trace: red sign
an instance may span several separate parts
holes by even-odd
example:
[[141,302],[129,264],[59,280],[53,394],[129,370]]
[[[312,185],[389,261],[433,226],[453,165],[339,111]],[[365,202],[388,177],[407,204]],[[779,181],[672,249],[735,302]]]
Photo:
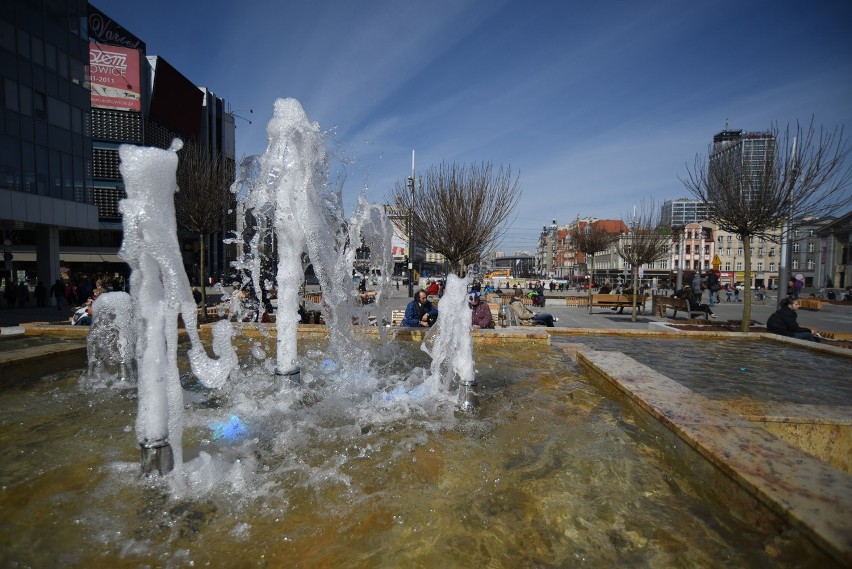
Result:
[[140,111],[141,107],[140,72],[140,55],[139,51],[122,47],[90,43],[90,68],[91,106],[110,109]]

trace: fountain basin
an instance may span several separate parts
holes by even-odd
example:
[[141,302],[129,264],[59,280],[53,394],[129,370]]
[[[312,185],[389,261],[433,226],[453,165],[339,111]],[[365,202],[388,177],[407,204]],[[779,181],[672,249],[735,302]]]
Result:
[[[694,469],[676,466],[669,449],[556,349],[507,350],[500,346],[482,346],[476,350],[480,405],[478,412],[455,414],[451,407],[378,402],[311,385],[318,372],[306,356],[307,387],[272,400],[245,398],[227,390],[214,402],[190,403],[184,441],[189,485],[176,490],[168,477],[146,480],[138,475],[138,452],[132,428],[136,402],[133,390],[82,391],[76,384],[80,371],[48,377],[25,389],[0,390],[0,406],[14,411],[14,419],[3,418],[0,509],[8,529],[0,538],[0,553],[6,561],[40,566],[61,564],[103,566],[176,563],[291,566],[438,565],[562,566],[573,563],[713,566],[722,563],[738,566],[771,566],[786,559],[824,561],[822,553],[782,522],[757,528],[733,514],[693,481]],[[207,424],[230,413],[244,417],[253,434],[242,440],[215,439]],[[403,367],[428,365],[428,359],[412,344],[400,343]],[[281,412],[244,413],[261,406]]]
[[[582,368],[597,380],[602,389],[624,401],[647,429],[665,439],[676,461],[698,478],[728,507],[748,517],[756,525],[767,527],[786,521],[799,529],[838,562],[845,565],[852,561],[852,536],[847,528],[852,510],[852,476],[841,467],[848,467],[850,438],[849,408],[818,410],[801,406],[786,406],[720,401],[707,398],[621,353],[597,351],[568,346]],[[772,409],[807,412],[809,417],[780,417],[758,412]],[[825,457],[840,463],[834,467]],[[764,427],[755,429],[755,422]]]

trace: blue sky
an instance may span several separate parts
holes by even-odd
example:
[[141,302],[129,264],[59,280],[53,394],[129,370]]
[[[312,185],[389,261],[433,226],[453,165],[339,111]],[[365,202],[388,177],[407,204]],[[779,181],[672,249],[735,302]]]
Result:
[[490,161],[519,171],[523,197],[503,244],[504,251],[533,250],[542,225],[567,222],[579,215],[618,219],[642,201],[688,196],[678,178],[723,128],[763,130],[775,123],[815,120],[826,127],[842,126],[852,134],[852,1],[819,1],[609,2],[462,0],[403,1],[381,0],[253,0],[208,2],[92,0],[98,8],[147,43],[148,54],[162,56],[192,81],[219,94],[253,123],[237,120],[237,156],[262,153],[266,146],[265,129],[276,97],[294,97],[301,102],[309,118],[334,133],[349,163],[344,198],[351,205],[364,187],[370,201],[384,202],[395,182],[410,174],[412,149],[416,150],[418,172],[442,161],[465,163]]

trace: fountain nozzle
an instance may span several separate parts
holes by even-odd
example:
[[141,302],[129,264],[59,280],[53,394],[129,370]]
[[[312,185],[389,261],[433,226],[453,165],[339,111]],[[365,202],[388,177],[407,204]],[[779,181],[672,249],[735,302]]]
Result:
[[478,407],[478,396],[477,391],[478,385],[475,380],[472,382],[464,382],[459,385],[459,406],[464,411],[470,411],[477,407]]
[[173,451],[168,441],[164,440],[158,440],[149,442],[140,442],[142,475],[148,476],[152,474],[156,471],[161,476],[167,474],[173,470],[174,466],[174,460]]
[[301,387],[301,370],[300,366],[296,366],[288,371],[284,371],[277,367],[275,369],[275,373],[276,377],[282,379],[286,378],[290,386],[297,387]]

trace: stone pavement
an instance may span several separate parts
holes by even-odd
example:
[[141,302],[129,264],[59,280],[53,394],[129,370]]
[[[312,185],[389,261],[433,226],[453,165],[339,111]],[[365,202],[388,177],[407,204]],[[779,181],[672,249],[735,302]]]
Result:
[[[655,316],[651,310],[651,301],[647,303],[647,313],[637,315],[637,321],[633,322],[626,308],[624,314],[617,314],[608,308],[595,308],[590,315],[586,307],[566,307],[563,299],[566,294],[555,293],[556,298],[549,298],[544,309],[535,309],[541,312],[549,312],[559,319],[555,326],[559,328],[614,329],[631,330],[648,330],[650,322],[664,322],[668,319]],[[800,325],[821,330],[843,333],[852,333],[852,304],[834,304],[822,303],[822,311],[800,310],[798,320]],[[60,311],[55,306],[42,308],[31,307],[8,309],[3,302],[3,307],[0,311],[0,328],[15,327],[22,323],[37,322],[67,322],[72,313],[71,309],[64,305]],[[389,297],[384,304],[382,317],[389,321],[391,310],[404,309],[409,301],[406,287],[402,287],[399,291],[392,289]],[[743,304],[727,303],[723,302],[713,307],[719,321],[742,320]],[[773,300],[760,303],[755,301],[752,305],[751,319],[762,325],[775,309]],[[683,320],[683,315],[678,313],[678,320]]]

